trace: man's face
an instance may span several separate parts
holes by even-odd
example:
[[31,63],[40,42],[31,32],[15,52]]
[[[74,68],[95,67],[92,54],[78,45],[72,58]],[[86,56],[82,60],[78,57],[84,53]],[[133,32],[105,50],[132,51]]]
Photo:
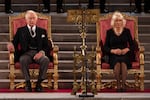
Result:
[[32,26],[36,25],[37,21],[37,16],[33,13],[29,13],[26,18],[26,21],[28,25],[32,27]]

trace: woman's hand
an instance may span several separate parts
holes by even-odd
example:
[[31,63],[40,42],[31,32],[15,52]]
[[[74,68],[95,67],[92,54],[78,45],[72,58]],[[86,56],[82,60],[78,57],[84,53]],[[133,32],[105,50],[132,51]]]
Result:
[[125,55],[129,50],[129,48],[124,48],[126,49],[113,49],[112,48],[111,53],[118,55]]
[[124,55],[129,51],[129,48],[126,48],[121,50],[121,54]]
[[121,55],[122,54],[122,50],[120,49],[113,49],[112,48],[111,53],[118,55]]

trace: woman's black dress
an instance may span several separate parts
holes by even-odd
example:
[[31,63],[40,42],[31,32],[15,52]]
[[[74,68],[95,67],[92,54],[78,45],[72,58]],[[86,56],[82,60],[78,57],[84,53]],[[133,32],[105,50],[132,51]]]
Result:
[[[129,29],[125,28],[123,29],[122,33],[118,36],[117,36],[112,28],[108,30],[107,33],[106,37],[106,41],[104,45],[104,52],[109,55],[109,60],[110,68],[113,69],[114,69],[114,65],[118,62],[123,62],[127,64],[127,67],[128,69],[131,68],[131,62],[130,58],[131,54],[130,55],[131,51],[135,50],[134,49],[134,45],[131,34]],[[111,53],[110,50],[113,49],[118,49],[116,48],[123,49],[128,47],[130,49],[129,52],[124,55],[116,55]]]

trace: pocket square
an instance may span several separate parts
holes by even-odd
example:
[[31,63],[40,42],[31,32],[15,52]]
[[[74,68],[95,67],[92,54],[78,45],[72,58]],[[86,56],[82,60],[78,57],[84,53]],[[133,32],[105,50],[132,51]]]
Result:
[[46,36],[44,34],[40,37],[44,38]]

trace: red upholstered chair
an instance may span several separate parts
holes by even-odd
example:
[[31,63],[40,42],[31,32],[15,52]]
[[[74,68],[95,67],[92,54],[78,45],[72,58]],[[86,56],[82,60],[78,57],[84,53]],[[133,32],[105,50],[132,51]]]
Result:
[[[54,88],[55,90],[58,89],[58,46],[54,46],[52,41],[51,32],[51,16],[49,16],[37,13],[39,18],[38,19],[37,26],[41,27],[47,30],[47,34],[49,42],[52,44],[53,49],[50,53],[50,54],[53,58],[53,62],[50,62],[48,67],[47,76],[47,80],[45,80],[42,84],[43,87]],[[18,73],[22,73],[20,67],[21,67],[19,62],[14,63],[14,52],[10,52],[9,55],[9,59],[10,61],[9,66],[10,72],[9,76],[10,80],[10,89],[13,90],[16,88],[23,88],[25,85],[24,81],[21,81],[21,80],[17,78],[22,76],[20,75],[19,77]],[[17,28],[21,27],[26,25],[25,18],[24,19],[25,13],[22,13],[14,16],[10,16],[9,19],[10,41],[12,41],[15,34],[17,30]],[[38,76],[38,69],[39,65],[34,63],[29,65],[31,78],[33,79],[32,82],[32,87],[35,87],[35,82],[34,78]],[[52,82],[52,76],[53,78],[53,85]],[[18,47],[19,49],[19,46]]]
[[[107,81],[107,82],[102,79],[104,79],[103,75],[106,74],[113,74],[113,69],[110,69],[110,67],[108,63],[101,59],[104,57],[103,48],[103,46],[105,42],[106,35],[106,31],[111,28],[110,22],[113,14],[111,13],[100,17],[96,24],[97,38],[96,56],[97,74],[97,90],[103,89],[106,88],[115,88],[116,86],[116,82],[114,81]],[[144,47],[139,45],[138,32],[137,17],[133,16],[129,16],[125,14],[123,14],[127,22],[126,23],[126,27],[130,29],[131,34],[136,47],[134,53],[135,59],[133,59],[132,64],[132,68],[128,70],[128,74],[132,74],[136,76],[134,76],[135,78],[133,83],[132,79],[129,83],[128,79],[126,85],[130,87],[137,88],[141,89],[139,90],[144,90]]]

